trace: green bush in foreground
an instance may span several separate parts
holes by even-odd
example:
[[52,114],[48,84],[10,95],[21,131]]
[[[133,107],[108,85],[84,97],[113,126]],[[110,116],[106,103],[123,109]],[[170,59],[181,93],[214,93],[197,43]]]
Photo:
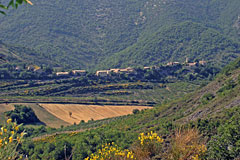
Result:
[[229,159],[240,158],[240,111],[239,107],[237,107],[229,111],[229,119],[222,125],[218,128],[218,132],[217,135],[213,136],[208,144],[209,150],[208,154],[209,156],[208,158],[213,160],[216,159]]

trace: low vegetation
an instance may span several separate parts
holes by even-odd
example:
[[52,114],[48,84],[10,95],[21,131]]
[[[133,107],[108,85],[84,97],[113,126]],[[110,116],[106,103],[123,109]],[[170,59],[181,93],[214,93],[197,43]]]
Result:
[[240,156],[240,151],[239,153],[240,147],[239,143],[240,137],[240,117],[240,111],[239,106],[228,111],[226,116],[227,120],[227,121],[220,126],[217,130],[217,134],[213,136],[209,142],[209,150],[208,154],[211,160],[212,159],[230,159],[239,158]]

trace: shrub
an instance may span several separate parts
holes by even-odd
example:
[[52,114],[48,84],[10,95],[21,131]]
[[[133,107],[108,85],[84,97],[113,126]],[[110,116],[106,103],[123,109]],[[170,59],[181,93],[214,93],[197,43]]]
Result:
[[19,145],[22,141],[25,134],[25,132],[19,133],[18,133],[20,125],[18,125],[14,122],[13,124],[12,119],[8,119],[6,125],[1,127],[0,136],[0,158],[1,160],[5,160],[9,159],[10,160],[21,159],[23,158],[21,154],[17,151],[17,149]]
[[134,144],[132,148],[134,154],[137,160],[145,160],[150,159],[159,153],[162,148],[162,144],[164,140],[155,133],[154,133],[151,131],[145,135],[144,133],[140,133],[137,143]]
[[152,131],[146,134],[142,133],[141,133],[138,138],[137,142],[133,144],[130,150],[127,149],[123,150],[112,142],[101,146],[103,147],[96,152],[90,155],[89,157],[85,158],[85,160],[128,160],[132,159],[139,160],[145,160],[149,159],[154,156],[160,151],[162,147],[163,139],[159,137],[156,133],[153,133]]
[[26,124],[31,123],[40,122],[40,121],[35,114],[33,110],[29,107],[28,107],[21,105],[14,105],[15,109],[12,111],[5,112],[6,116],[10,118],[14,121],[15,121],[19,124],[23,123]]
[[184,130],[180,129],[176,131],[174,136],[172,140],[172,144],[170,148],[169,147],[168,155],[167,159],[172,160],[191,160],[189,159],[197,160],[201,159],[201,158],[205,153],[207,150],[206,145],[205,147],[204,141],[202,141],[201,137],[197,129],[190,129]]
[[139,113],[139,109],[134,109],[133,112],[133,114],[135,114]]
[[240,84],[240,74],[238,77],[238,84]]
[[223,95],[229,91],[231,91],[231,89],[233,89],[237,84],[232,80],[228,80],[226,84],[216,92],[219,94],[222,94]]
[[216,97],[211,93],[209,93],[205,94],[201,99],[201,102],[204,104],[206,104],[210,101]]
[[217,135],[213,136],[210,141],[208,145],[209,147],[208,155],[208,159],[230,159],[239,158],[240,156],[240,111],[239,106],[232,109],[229,115],[231,115],[230,116],[226,122],[218,128],[217,133]]
[[85,122],[86,121],[82,120],[81,119],[80,124],[84,124]]
[[85,160],[126,160],[135,159],[134,156],[133,152],[128,150],[128,149],[123,150],[112,142],[111,144],[109,143],[101,146],[103,147],[96,152],[90,155],[89,157],[85,158]]

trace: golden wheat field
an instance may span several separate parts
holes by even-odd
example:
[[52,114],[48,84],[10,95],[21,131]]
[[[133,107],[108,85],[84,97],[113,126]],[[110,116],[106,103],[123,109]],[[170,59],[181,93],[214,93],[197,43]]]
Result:
[[45,109],[50,113],[60,119],[71,124],[78,123],[82,120],[87,121],[92,119],[95,120],[120,116],[131,114],[134,109],[138,109],[141,110],[145,109],[149,109],[152,107],[140,106],[123,106],[95,105],[90,105],[70,104],[38,104],[41,106]]

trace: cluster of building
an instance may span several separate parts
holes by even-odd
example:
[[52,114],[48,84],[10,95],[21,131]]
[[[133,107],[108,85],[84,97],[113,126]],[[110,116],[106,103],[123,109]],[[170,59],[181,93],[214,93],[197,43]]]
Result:
[[85,76],[87,72],[85,71],[87,70],[73,70],[70,72],[56,72],[56,75],[59,76],[67,76],[71,74],[77,76]]
[[[120,69],[118,68],[106,70],[102,70],[96,71],[96,76],[102,77],[106,77],[114,73],[115,74],[121,74],[121,73],[125,74],[136,73],[135,69],[130,67],[126,67],[128,68]],[[202,60],[198,62],[189,62],[187,57],[186,60],[184,63],[176,62],[169,62],[168,61],[167,66],[180,65],[178,64],[185,65],[191,67],[198,65],[196,64],[204,65],[208,62]],[[67,76],[71,74],[74,75],[83,76],[87,74],[86,70],[73,70],[70,72],[57,72],[56,75],[59,76]],[[142,69],[147,70],[160,68],[156,66],[152,66],[154,67],[145,67]]]
[[116,69],[102,70],[96,71],[96,75],[101,77],[105,77],[112,73],[120,74],[121,73],[129,74],[135,72],[135,70],[133,68],[129,67],[128,68],[122,69]]
[[[117,74],[122,74],[120,73],[125,74],[136,74],[137,72],[134,68],[128,67],[127,68],[121,69],[118,68],[106,70],[102,70],[96,71],[96,75],[101,77],[105,77],[111,75],[112,73]],[[149,67],[143,67],[143,71],[144,70],[158,69],[160,68],[156,66],[153,66]]]
[[28,66],[23,66],[25,67],[17,66],[15,67],[15,71],[21,71],[25,70],[33,72],[41,73],[44,71],[41,69],[42,68],[36,65],[30,65]]
[[[192,67],[198,65],[196,64],[205,65],[207,62],[203,60],[202,60],[198,62],[189,62],[188,58],[186,58],[185,62],[181,64],[188,66]],[[167,66],[171,66],[180,64],[182,63],[178,62],[169,62],[168,61]]]
[[[96,76],[102,77],[106,77],[112,74],[125,74],[136,73],[136,71],[134,68],[128,67],[127,68],[121,69],[118,68],[106,70],[102,70],[96,71]],[[172,66],[182,64],[180,65],[185,65],[191,67],[198,65],[196,64],[205,65],[207,62],[203,60],[196,62],[189,62],[188,58],[185,59],[187,60],[183,63],[177,62],[169,62],[165,65],[168,66]],[[56,76],[67,76],[71,75],[76,76],[84,76],[88,73],[87,72],[86,70],[71,70],[73,71],[65,72],[56,72]],[[41,72],[42,70],[39,66],[35,65],[29,65],[31,66],[27,66],[27,70],[29,70],[35,72]],[[154,66],[151,67],[143,67],[144,70],[157,69],[160,67]],[[17,70],[20,68],[16,67],[16,71]]]
[[[113,73],[118,74],[122,73],[127,74],[129,74],[135,72],[135,70],[133,68],[129,67],[128,68],[120,69],[116,69],[102,70],[96,71],[96,76],[103,77],[109,76],[109,75]],[[67,76],[71,74],[71,75],[75,75],[82,76],[86,75],[87,71],[86,73],[86,70],[73,70],[70,72],[56,72],[56,75],[59,76]]]
[[[20,71],[25,70],[37,73],[44,73],[44,70],[40,67],[36,65],[28,65],[30,66],[22,67],[19,66],[15,67],[16,72],[17,71]],[[61,72],[57,72],[55,73],[57,77],[58,76],[66,76],[70,75],[81,76],[85,76],[87,72],[85,71],[87,70],[71,70],[73,71],[65,72],[67,71]],[[26,69],[23,69],[24,68]]]

